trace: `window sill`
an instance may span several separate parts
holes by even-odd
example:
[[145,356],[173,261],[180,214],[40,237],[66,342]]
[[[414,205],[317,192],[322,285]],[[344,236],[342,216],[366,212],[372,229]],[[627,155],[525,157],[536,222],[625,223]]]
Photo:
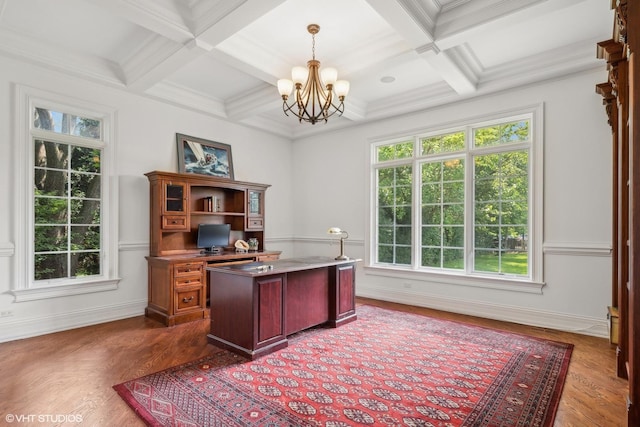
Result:
[[467,275],[445,272],[439,273],[378,266],[368,266],[363,268],[366,275],[380,276],[425,282],[430,282],[448,285],[464,286],[537,294],[542,294],[542,289],[546,284],[543,282],[539,282],[526,279],[520,279],[509,277],[502,277],[478,275]]
[[69,284],[62,284],[29,288],[23,289],[11,290],[10,293],[15,297],[14,302],[22,302],[46,299],[76,295],[92,293],[115,290],[118,289],[118,284],[121,279],[108,279],[91,281],[87,281]]

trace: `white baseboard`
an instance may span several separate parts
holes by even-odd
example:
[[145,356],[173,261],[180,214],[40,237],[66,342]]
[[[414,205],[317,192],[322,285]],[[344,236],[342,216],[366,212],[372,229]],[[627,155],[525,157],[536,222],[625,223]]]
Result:
[[418,293],[402,290],[394,290],[372,287],[364,287],[357,285],[356,292],[357,296],[404,304],[424,307],[451,312],[545,328],[605,338],[609,338],[608,323],[604,313],[602,319],[584,316],[579,316],[533,309],[472,301],[468,301]]
[[142,315],[147,305],[147,299],[126,303],[92,308],[54,315],[16,319],[4,318],[0,321],[0,343],[63,331]]

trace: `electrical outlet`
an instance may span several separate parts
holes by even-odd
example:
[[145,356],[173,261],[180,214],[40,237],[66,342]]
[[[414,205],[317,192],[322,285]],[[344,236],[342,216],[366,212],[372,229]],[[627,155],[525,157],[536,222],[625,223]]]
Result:
[[412,284],[409,282],[404,282],[403,284],[404,288],[408,289],[412,288]]
[[13,316],[13,312],[11,311],[3,311],[1,312],[0,313],[0,318],[8,317]]

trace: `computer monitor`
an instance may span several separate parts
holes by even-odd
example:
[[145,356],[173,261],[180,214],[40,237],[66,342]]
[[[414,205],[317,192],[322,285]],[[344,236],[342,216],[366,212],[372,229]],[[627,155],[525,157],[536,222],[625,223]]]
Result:
[[202,253],[214,253],[221,252],[223,248],[229,246],[230,238],[230,224],[199,224],[197,238],[197,247],[204,249]]

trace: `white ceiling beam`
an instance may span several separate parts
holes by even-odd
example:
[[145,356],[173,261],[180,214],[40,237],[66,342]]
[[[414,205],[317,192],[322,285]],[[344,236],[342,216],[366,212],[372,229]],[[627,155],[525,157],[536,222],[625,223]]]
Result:
[[40,40],[2,28],[0,28],[0,52],[32,64],[36,64],[51,69],[56,69],[75,76],[79,76],[99,83],[120,88],[124,87],[124,81],[117,64],[100,57],[89,55],[81,55],[45,44]]
[[175,72],[186,64],[207,53],[213,48],[211,46],[196,39],[193,39],[176,49],[165,45],[158,51],[150,52],[152,55],[141,55],[133,58],[134,64],[129,63],[122,68],[126,70],[125,74],[127,79],[126,83],[129,88],[140,91],[145,91]]
[[[178,43],[182,46],[176,48],[175,44],[156,40],[148,44],[122,65],[128,87],[140,91],[147,90],[181,68],[186,64],[211,51],[214,45],[220,42],[284,1],[284,0],[231,0],[193,4],[199,17],[191,22],[191,18],[168,11],[150,0],[121,0],[114,2],[110,0],[91,0],[169,40]],[[210,6],[207,12],[203,10],[203,5]]]
[[471,72],[472,68],[466,64],[462,63],[463,58],[459,57],[455,60],[437,45],[432,32],[434,16],[438,11],[432,9],[428,11],[423,6],[428,3],[418,3],[414,0],[366,0],[398,33],[403,36],[410,46],[438,72],[441,78],[460,94],[467,94],[476,91],[477,77]]
[[504,28],[506,26],[514,26],[540,16],[578,4],[586,0],[511,0],[507,1],[501,0],[475,0],[442,12],[437,21],[435,37],[435,42],[440,49],[444,50],[461,45],[481,34],[485,34],[497,26]]
[[433,18],[429,17],[427,13],[420,13],[419,15],[415,12],[416,8],[409,9],[406,5],[407,1],[403,0],[366,0],[369,5],[384,19],[414,48],[434,41],[432,24]]
[[152,32],[175,42],[183,44],[193,38],[193,34],[185,17],[173,13],[165,8],[159,3],[153,0],[88,0],[93,3],[131,22]]
[[430,66],[437,70],[442,79],[448,83],[458,94],[468,94],[476,91],[477,81],[477,76],[472,72],[471,68],[464,63],[458,63],[463,60],[459,57],[457,62],[448,51],[440,51],[433,43],[416,49],[420,56],[426,60]]
[[[222,42],[285,1],[286,0],[235,0],[232,8],[228,7],[229,0],[224,0],[226,6],[226,12],[223,17],[216,11],[220,7],[213,8],[214,14],[209,13],[198,19],[195,24],[197,37],[210,45],[214,46]],[[223,0],[220,0],[218,3],[222,4]]]

